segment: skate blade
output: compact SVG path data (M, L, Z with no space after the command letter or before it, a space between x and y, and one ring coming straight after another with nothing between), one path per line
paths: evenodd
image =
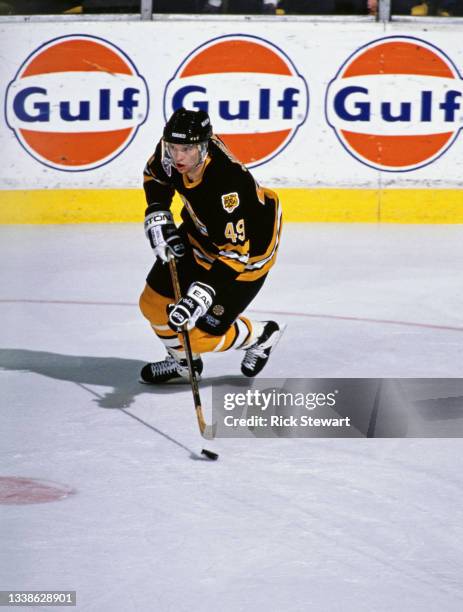
M282 336L285 331L287 327L287 324L282 324L284 325L279 326L279 330L269 338L268 342L272 341L271 347L263 345L263 349L269 348L269 354L272 353L280 341ZM276 334L276 338L273 342L273 337L274 339Z
M145 381L140 378L138 380L139 383L149 386L156 387L166 385L174 385L178 384L180 385L189 384L189 378L180 377L166 381L157 383L153 382L149 382ZM201 381L201 375L196 375L197 382Z

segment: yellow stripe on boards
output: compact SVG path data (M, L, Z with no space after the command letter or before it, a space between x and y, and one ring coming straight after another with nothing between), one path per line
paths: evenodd
M378 191L372 190L348 189L278 189L277 192L279 196L283 212L283 222L376 222L378 218L379 199Z
M75 190L36 190L0 191L0 224L13 224L94 223L124 222L143 221L145 206L144 191L139 190Z
M383 190L381 200L381 216L380 221L391 223L463 223L463 188L452 190Z
M276 190L282 202L284 222L369 222L408 223L463 223L463 190L401 189L305 189L280 188ZM60 190L0 190L0 224L25 224L143 222L145 206L144 189L123 189L85 190L64 189ZM173 208L177 222L181 203L176 196Z

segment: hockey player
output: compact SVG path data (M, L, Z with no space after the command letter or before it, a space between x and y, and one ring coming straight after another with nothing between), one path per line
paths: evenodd
M156 258L140 300L140 309L167 350L167 357L162 361L146 364L141 371L141 383L157 384L188 377L187 365L179 327L186 324L190 334L194 368L199 378L203 369L201 353L244 349L241 372L250 377L257 375L265 365L282 332L282 327L274 321L253 321L241 314L260 290L276 258L281 229L281 212L277 194L267 189L259 187L248 170L234 157L219 138L213 134L208 114L203 111L192 111L181 108L175 111L165 126L162 138L144 170L144 186L147 203L144 228ZM167 262L175 257L183 297L174 305L174 293ZM176 228L170 209L175 190L179 194L183 204L181 212L182 224Z

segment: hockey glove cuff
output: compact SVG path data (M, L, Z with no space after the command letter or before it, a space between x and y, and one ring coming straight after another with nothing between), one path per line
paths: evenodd
M155 257L166 263L171 259L182 257L185 253L185 247L178 233L170 211L157 211L147 215L144 222L145 233L151 244Z
M210 286L204 283L199 282L195 282L191 284L185 297L181 298L175 305L170 305L168 308L169 319L168 320L169 326L175 331L187 324L187 329L190 330L196 325L198 318L205 315L211 306L215 295L214 289Z

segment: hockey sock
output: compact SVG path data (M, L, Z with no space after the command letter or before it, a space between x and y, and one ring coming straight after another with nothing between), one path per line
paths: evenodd
M252 321L246 317L240 315L222 336L215 336L195 328L190 331L190 339L195 360L201 353L210 352L221 352L233 349L248 349L263 332L264 324L259 321ZM140 299L140 308L143 315L149 321L154 332L174 358L184 359L183 343L180 335L174 333L167 323L166 307L173 302L175 298L163 296L146 285Z
M263 333L264 327L264 323L260 321L253 321L242 316L237 319L237 324L245 325L247 331L246 335L242 334L238 337L234 348L239 349L245 350L254 344L259 337Z

